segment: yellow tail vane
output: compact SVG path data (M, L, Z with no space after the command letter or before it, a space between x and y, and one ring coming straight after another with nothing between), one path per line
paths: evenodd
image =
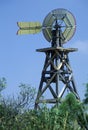
M40 32L42 28L42 26L40 22L18 22L17 24L19 28L18 32L16 33L19 34L34 34Z

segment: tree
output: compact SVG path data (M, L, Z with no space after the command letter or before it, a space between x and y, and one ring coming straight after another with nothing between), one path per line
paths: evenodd
M25 129L26 130L32 130L30 129L37 130L60 130L58 129L63 130L87 130L85 123L84 118L82 107L82 103L80 103L80 100L79 102L71 92L70 94L68 94L61 104L58 107L48 108L44 105L42 108L36 111L34 110L30 110L24 113L20 116L17 116L17 122L19 123L16 123L21 125L17 127L20 129L23 130ZM19 122L20 121L22 122Z
M14 128L16 125L16 117L19 116L17 115L22 116L20 115L26 111L28 111L31 107L32 109L35 99L35 95L36 93L35 88L34 88L27 84L22 84L19 86L20 90L20 91L16 98L14 96L12 97L6 98L2 97L0 103L0 130L11 130L9 129L13 130L11 129L17 130L15 129Z
M85 110L85 114L87 123L88 125L88 83L86 83L85 86L86 86L85 95L84 94L85 97L83 101L84 108Z
M76 97L71 93L67 95L65 100L63 102L60 107L61 115L67 116L66 115L66 111L68 114L68 116L67 121L70 128L71 126L73 130L74 127L75 129L75 121L77 125L76 126L78 126L79 129L83 130L87 129L85 130L88 130L88 126L87 123L88 125L85 114L85 110L82 102L76 99Z
M4 77L0 79L0 96L1 98L1 93L4 88L5 90L6 84L6 79Z
M51 108L47 108L46 104L43 104L41 108L42 109L37 110L33 109L34 103L35 101L36 89L27 84L20 84L19 86L20 90L18 96L17 94L16 99L14 96L9 98L4 98L2 97L0 101L0 130L88 130L88 125L87 127L88 121L88 115L85 110L85 108L83 102L82 102L77 99L76 98L73 93L70 93L63 99L61 105L60 103L58 107L55 106Z
M83 103L87 106L88 106L88 83L86 83L86 89L84 97L85 95L85 100L84 98ZM88 109L88 108L87 108L87 109Z

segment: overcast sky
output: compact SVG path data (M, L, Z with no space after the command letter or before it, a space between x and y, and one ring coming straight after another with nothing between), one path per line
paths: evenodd
M78 48L79 51L74 53L70 53L69 57L70 59L72 69L73 69L75 81L77 85L77 89L79 94L82 99L83 97L85 88L83 84L87 82L88 82L88 0L0 0L0 52L0 78L5 77L7 81L7 88L4 92L6 93L4 94L10 94L17 93L18 89L17 89L20 83L26 83L38 89L39 84L41 75L41 72L43 67L45 56L44 54L36 52L36 49L41 48L47 47L50 45L43 36L42 32L38 34L34 35L24 35L20 36L16 35L17 29L18 31L17 23L18 21L22 21L26 22L31 21L38 21L42 23L45 17L48 13L54 9L60 8L64 8L70 11L74 15L76 20L77 26L75 34L71 40L67 43L66 43L65 47L73 47Z

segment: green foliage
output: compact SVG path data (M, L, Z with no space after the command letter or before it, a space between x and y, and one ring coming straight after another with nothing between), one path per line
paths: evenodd
M83 105L85 110L85 116L87 127L88 129L88 83L85 84L86 88L85 95L84 94L85 97L83 101Z
M57 107L53 108L50 109L45 106L41 109L37 111L33 110L23 111L25 112L17 114L11 113L7 113L9 112L7 108L5 113L5 111L4 110L3 114L6 113L3 117L6 117L2 119L2 125L1 123L2 129L3 130L5 130L7 127L7 130L8 130L8 128L12 130L30 130L61 130L82 130L79 125L77 119L77 114L80 115L80 104L75 98L73 95L68 95L64 101L63 100L62 104ZM76 106L73 106L74 105Z
M86 83L86 91L84 97L85 95L85 99L83 101L85 105L88 105L88 83Z
M67 122L69 122L69 125L67 126L71 127L68 129L72 130L70 129L74 130L72 129L75 128L75 123L78 124L76 126L78 126L77 130L78 128L81 129L82 127L82 130L85 130L86 126L87 128L87 123L85 117L83 104L78 100L77 100L73 94L71 93L70 95L69 93L65 99L62 104L61 103L59 110L60 108L61 116L62 114L64 119L66 116L66 111L68 113Z
M23 110L27 110L25 109L29 110L27 109L34 107L35 98L36 90L33 86L32 88L29 84L20 84L19 89L20 87L20 91L18 96L16 100L17 104L17 106Z
M4 77L0 79L0 95L1 93L1 92L4 88L5 90L6 84L6 79Z
M68 94L62 102L58 107L47 108L45 104L38 110L34 110L33 107L35 99L35 95L36 93L35 88L31 87L27 84L22 84L19 86L20 90L19 94L15 99L14 97L6 99L2 98L4 100L1 100L0 105L0 130L88 130L87 123L88 125L88 117L87 113L85 113L84 105L78 100L76 98L72 93Z
M36 91L35 90L32 86L31 88L30 85L22 84L18 87L20 88L19 96L18 94L16 98L13 96L12 98L10 97L6 99L3 96L2 99L0 102L0 130L20 130L16 127L20 125L16 123L20 123L18 122L17 121L18 117L20 117L24 112L29 110L29 108L33 107L33 103L34 105ZM19 119L23 120L22 118Z

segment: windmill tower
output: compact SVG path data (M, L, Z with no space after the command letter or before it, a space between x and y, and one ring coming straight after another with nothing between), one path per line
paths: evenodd
M40 32L42 30L44 36L47 41L51 43L51 46L47 48L37 49L38 52L43 52L45 55L45 59L44 66L42 71L41 78L40 82L36 99L35 104L35 109L41 108L40 107L41 103L44 103L58 105L58 102L59 104L61 98L69 91L73 93L76 97L78 100L79 98L79 96L77 92L72 69L70 64L68 55L70 52L74 52L78 50L75 48L64 48L63 45L69 41L72 37L74 33L76 28L76 24L74 16L67 10L65 9L54 9L56 10L52 10L45 18L42 25L38 22L18 22L18 25L20 29L18 30L18 34L31 34Z

